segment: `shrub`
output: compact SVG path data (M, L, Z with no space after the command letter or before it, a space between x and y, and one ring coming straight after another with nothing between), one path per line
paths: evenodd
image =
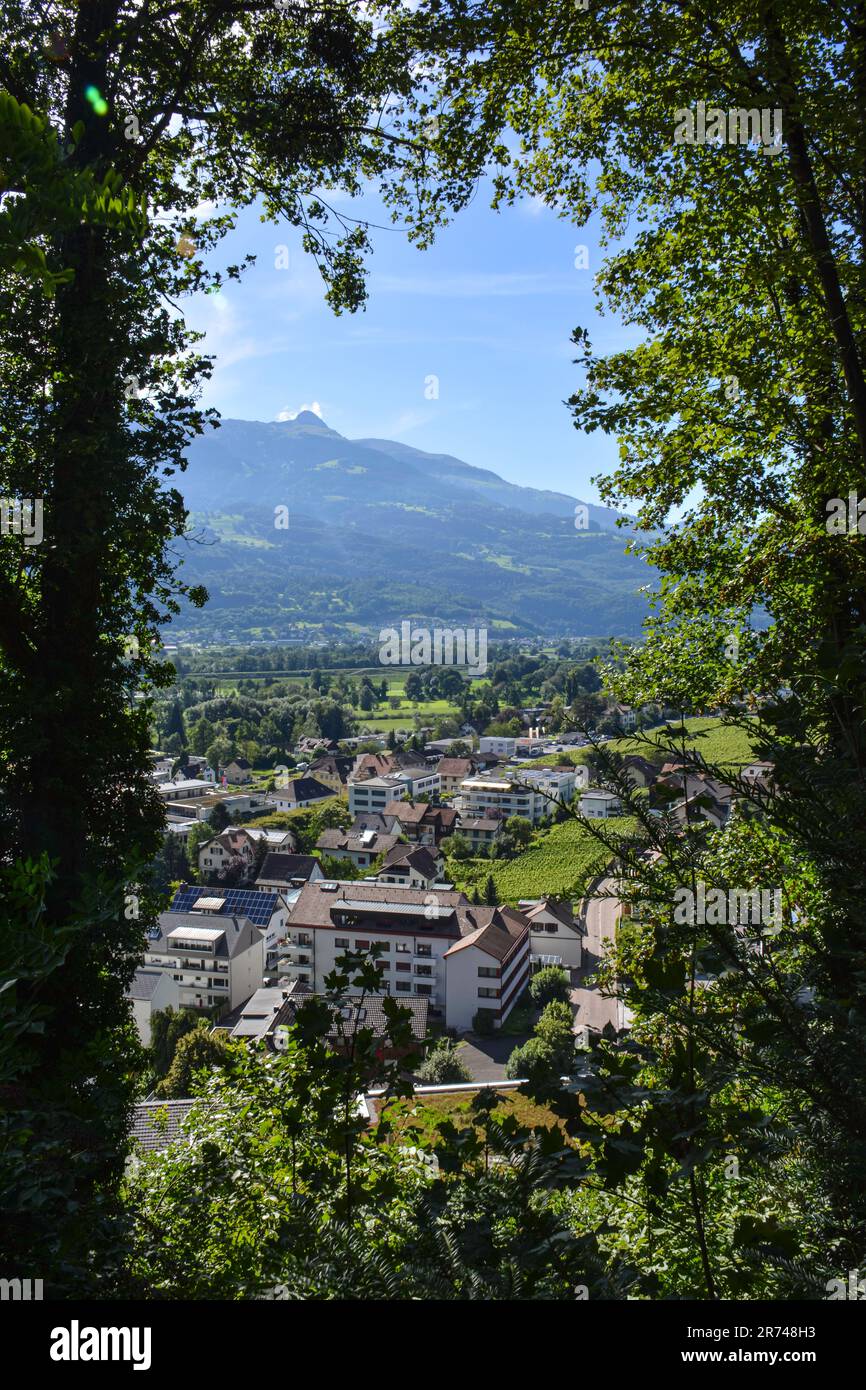
M555 966L545 966L533 976L529 988L532 999L537 1007L542 1007L555 1000L567 1003L569 999L570 987L569 975L563 968Z
M462 1044L444 1037L437 1040L426 1059L416 1071L416 1079L429 1084L445 1084L451 1082L467 1082L473 1079L466 1065L457 1054Z

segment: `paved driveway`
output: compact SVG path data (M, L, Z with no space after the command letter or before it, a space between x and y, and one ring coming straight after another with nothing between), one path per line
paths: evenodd
M458 1054L469 1070L473 1079L482 1082L492 1082L505 1079L505 1066L514 1048L523 1045L529 1035L511 1036L498 1034L492 1038L480 1037L472 1033L468 1033L461 1036L462 1045Z
M616 919L620 911L620 903L616 897L595 897L588 900L585 913L586 934L584 939L582 968L572 974L573 986L570 997L575 1010L575 1027L587 1025L600 1030L609 1022L616 1026L617 1001L603 997L597 986L588 987L585 980L595 972L602 955L605 941L613 940ZM615 879L606 878L595 887L597 893L614 892L616 885Z

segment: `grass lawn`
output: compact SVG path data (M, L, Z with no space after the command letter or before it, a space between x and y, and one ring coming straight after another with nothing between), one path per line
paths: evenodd
M413 1100L393 1102L388 1112L398 1137L411 1141L416 1137L434 1138L439 1124L449 1119L457 1128L466 1128L471 1123L470 1102L472 1093L463 1092L451 1094L416 1096ZM516 1092L506 1092L494 1113L503 1116L513 1112L521 1126L550 1126L560 1123L547 1108Z
M750 762L757 756L745 729L726 725L718 718L692 718L683 722L687 735L687 747L696 749L707 762L734 770ZM639 754L660 766L668 757L668 738L663 729L645 731L643 736L611 740L605 747L624 754ZM562 754L549 756L536 760L543 765L554 765L565 760L580 766L592 760L593 748L583 748ZM655 750L646 740L658 746Z
M477 859L463 861L449 860L447 872L458 888L471 891L476 886L483 890L488 875L492 872L500 900L514 906L519 899L570 893L575 899L581 897L590 880L603 868L609 856L607 849L596 840L585 827L569 819L553 827L513 861ZM605 829L623 832L633 829L637 823L630 817L615 817L604 822Z

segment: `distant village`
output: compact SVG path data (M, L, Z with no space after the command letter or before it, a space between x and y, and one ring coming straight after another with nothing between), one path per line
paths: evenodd
M567 758L589 742L583 733L544 734L544 708L522 710L528 728L522 737L484 736L467 724L456 737L429 741L420 748L387 747L385 739L298 740L293 773L262 779L242 756L216 768L192 754L178 775L175 758L153 751L151 776L165 807L167 839L193 846L198 883L180 883L149 934L145 954L129 991L141 1042L149 1046L153 1015L166 1009L195 1011L225 1035L279 1049L300 1002L323 993L342 953L376 950L381 996L392 994L409 1008L418 1049L433 1035L481 1039L500 1035L539 969L565 972L577 1036L629 1023L595 988L591 975L613 935L624 904L570 900L550 891L508 903L475 900L449 882L448 855L496 856L498 844L513 843L519 826L536 831L576 812L587 820L617 818L623 810L618 793L592 782L592 765ZM630 753L622 764L630 785L662 799L669 815L725 825L735 792L712 778ZM366 994L361 1010L335 1020L334 1038L345 1036L346 1017L380 1032L386 1048L387 1025L376 995ZM300 846L289 814L331 807L313 845ZM474 1079L491 1080L503 1077L502 1055L492 1061L481 1046ZM756 762L742 771L758 785L770 779L772 767ZM618 705L615 712L625 731L635 728L636 712ZM280 827L243 822L245 818L284 819Z

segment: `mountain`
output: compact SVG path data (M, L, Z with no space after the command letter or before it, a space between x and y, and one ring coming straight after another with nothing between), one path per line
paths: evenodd
M575 529L575 497L517 485L449 455L427 453L391 440L345 438L309 411L292 420L272 423L226 419L216 431L192 442L186 472L177 482L189 508L193 536L184 553L183 578L207 586L211 600L203 612L186 607L171 629L173 639L227 640L348 635L397 624L404 619L463 626L482 625L502 634L637 634L646 605L636 590L647 580L645 563L624 553L625 539L611 510L586 503L587 529Z

